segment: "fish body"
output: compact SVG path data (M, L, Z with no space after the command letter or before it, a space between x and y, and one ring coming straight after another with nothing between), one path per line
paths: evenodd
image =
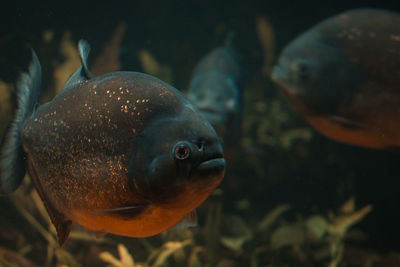
M233 145L238 139L240 132L242 107L242 100L240 84L241 78L241 69L231 45L231 38L228 38L226 45L215 49L204 56L195 67L190 84L188 93L188 97L210 122L214 127L219 135L223 137L224 141L228 147Z
M76 222L86 228L94 231L134 237L143 237L157 234L176 225L180 220L195 219L194 210L213 190L220 182L223 177L225 164L221 142L211 125L187 99L176 89L152 76L136 72L115 72L94 77L87 68L86 59L88 52L87 44L80 42L80 50L82 67L74 73L61 93L51 101L38 107L22 124L21 143L26 161L27 169L44 203L57 230L60 244L64 242L68 235L71 222Z
M328 137L343 143L372 148L400 147L400 121L398 115L400 111L400 14L393 12L375 9L357 9L348 11L327 19L321 22L295 39L285 47L272 74L272 80L281 87L291 103L297 108L311 125L317 130Z

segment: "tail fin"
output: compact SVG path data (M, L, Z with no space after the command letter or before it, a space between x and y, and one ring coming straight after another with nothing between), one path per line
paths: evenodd
M0 150L0 194L5 194L13 192L20 184L25 174L24 153L21 144L21 133L23 129L23 124L26 118L32 114L39 100L41 83L41 68L39 60L35 52L32 50L32 60L29 66L28 73L23 73L20 77L17 83L17 109L14 116L14 119L9 128L4 140L3 145Z

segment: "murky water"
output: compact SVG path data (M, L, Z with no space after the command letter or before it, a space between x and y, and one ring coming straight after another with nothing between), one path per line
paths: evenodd
M243 115L240 141L231 149L225 178L215 193L198 208L198 227L181 231L170 231L154 237L142 239L120 237L109 235L101 237L74 224L70 238L61 249L56 242L55 232L29 178L25 177L24 183L14 195L0 198L0 266L63 266L105 266L112 263L110 252L121 264L112 266L136 266L128 260L133 257L137 266L382 266L400 266L400 247L398 243L400 218L397 214L399 202L399 151L366 149L344 145L325 138L312 129L272 83L268 74L284 45L301 33L323 19L349 9L359 7L375 7L400 12L400 4L375 1L359 2L224 1L216 3L212 1L152 1L123 4L88 1L80 4L66 3L47 5L29 1L25 3L10 3L3 8L0 31L0 133L2 137L16 107L15 83L21 71L25 71L30 58L30 48L35 49L40 57L43 69L42 102L49 101L64 82L80 64L76 49L77 41L82 38L88 40L92 48L90 63L95 66L95 61L108 53L107 63L97 63L99 73L115 68L151 73L186 93L194 66L206 53L223 44L229 30L235 33L234 45L243 71Z

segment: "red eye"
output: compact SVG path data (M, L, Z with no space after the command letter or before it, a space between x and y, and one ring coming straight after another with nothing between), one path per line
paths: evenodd
M299 62L296 66L296 68L295 66L297 72L301 77L305 77L309 75L310 69L310 65L305 62Z
M190 148L188 144L184 142L177 144L174 149L174 154L175 158L179 160L183 160L187 159L190 155Z

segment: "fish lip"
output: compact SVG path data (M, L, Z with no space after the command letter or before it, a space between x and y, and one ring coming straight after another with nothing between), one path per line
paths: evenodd
M214 158L216 159L212 159L205 161L204 161L198 165L195 169L196 172L209 171L218 171L216 172L224 171L226 163L226 162L224 158Z
M224 171L226 163L225 159L223 158L223 154L219 153L216 153L207 158L199 163L193 170L193 171L197 172L214 171L219 172Z
M272 70L271 73L270 77L273 82L278 83L279 83L288 79L288 75L286 71L279 65L275 65Z
M292 95L296 95L300 94L299 90L297 90L295 86L291 86L290 82L290 78L289 74L280 64L274 66L270 77L273 82L284 90L287 94Z

